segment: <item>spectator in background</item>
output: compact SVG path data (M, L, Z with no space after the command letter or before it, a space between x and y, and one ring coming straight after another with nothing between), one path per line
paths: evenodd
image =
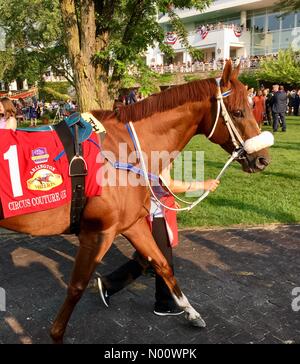
M288 115L292 115L293 111L294 101L295 93L297 93L293 90L294 91L289 91L287 92L288 104Z
M127 104L133 104L137 102L136 93L135 89L132 89L129 93L127 99Z
M298 90L295 94L293 101L293 106L294 116L298 116L299 112L300 100L300 90Z
M75 108L73 103L71 99L68 99L64 107L65 111L65 115L67 116L71 114L73 111L74 113Z
M0 99L0 116L1 114L0 123L0 129L9 129L16 130L17 125L16 116L16 109L10 99L6 97L4 97Z
M16 106L16 117L15 115L17 122L17 126L19 122L23 122L25 121L25 117L23 111L23 104L22 99L19 99L16 103L15 108Z
M253 113L256 120L260 128L263 122L265 113L265 98L263 94L262 90L258 90L256 94L257 95L253 97Z
M268 124L268 125L272 125L272 106L274 93L267 89L266 98L266 113Z
M280 121L281 119L282 125L282 131L285 132L286 130L286 123L285 116L287 108L287 95L285 91L284 90L284 86L282 86L274 85L273 90L274 88L274 94L272 108L273 113L274 117L273 124L273 132L277 132Z
M248 90L248 102L250 106L251 109L253 109L254 105L253 99L254 95L254 90L255 89L251 88L249 89Z
M34 127L37 126L37 102L31 102L29 106L29 115L30 123L30 127Z

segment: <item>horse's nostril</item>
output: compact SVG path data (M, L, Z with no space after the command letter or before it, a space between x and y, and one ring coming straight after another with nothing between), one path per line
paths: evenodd
M259 162L265 166L268 166L269 162L266 158L262 157L259 157Z
M269 162L266 158L262 157L258 157L256 160L256 167L260 169L264 169L267 165L268 167Z

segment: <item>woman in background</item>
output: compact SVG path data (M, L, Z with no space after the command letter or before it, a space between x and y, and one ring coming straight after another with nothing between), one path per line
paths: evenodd
M16 109L12 102L9 98L5 97L4 97L0 99L0 129L9 129L16 130L17 126L16 115Z
M265 111L266 111L266 105L265 107L266 100L263 94L262 90L258 90L256 94L257 95L253 97L253 105L254 105L253 109L253 113L255 118L257 122L259 127L261 128L262 123L263 123Z

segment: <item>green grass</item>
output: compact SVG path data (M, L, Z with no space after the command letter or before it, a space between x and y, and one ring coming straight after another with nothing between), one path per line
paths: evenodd
M204 227L238 225L253 225L275 223L295 223L300 222L300 117L289 117L287 121L287 133L279 131L275 134L275 145L270 149L271 163L264 172L253 174L248 174L242 171L240 165L236 162L229 167L222 178L220 186L215 193L210 194L204 201L190 212L178 213L178 219L181 227ZM227 160L228 156L219 146L213 144L202 136L196 136L189 144L185 150L205 151L205 178L215 178ZM264 130L271 130L271 127L264 127Z

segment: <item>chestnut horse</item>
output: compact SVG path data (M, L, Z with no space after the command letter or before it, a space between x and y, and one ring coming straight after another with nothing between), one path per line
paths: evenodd
M61 343L69 320L75 306L83 294L96 267L111 246L116 236L120 234L126 237L138 252L152 263L156 271L165 281L179 307L186 312L186 318L195 326L204 327L205 323L198 312L196 312L180 289L166 260L154 241L146 219L150 205L150 196L148 188L144 186L123 186L119 181L122 175L128 176L129 172L121 171L116 186L104 186L101 196L89 198L82 214L79 238L80 245L76 257L71 279L67 291L67 296L51 328L51 337L55 343ZM216 99L217 87L215 78L195 81L169 89L133 105L125 106L119 109L118 117L114 112L92 111L95 117L102 121L107 133L102 149L112 151L118 159L119 143L127 143L129 152L134 151L134 147L124 123L132 120L145 155L150 155L151 151L181 151L194 135L199 134L210 135L217 113L217 103ZM238 81L238 69L233 70L231 62L226 62L221 81L222 92L231 89L231 94L223 100L237 130L244 140L257 136L260 132L248 103L245 87ZM0 220L0 226L19 232L35 235L54 235L68 232L70 223L70 204L59 208ZM268 163L268 151L265 149L246 156L240 162L244 171L250 173L263 170ZM211 141L218 144L230 154L235 148L221 114ZM161 168L169 162L162 160ZM106 161L106 167L113 169Z

